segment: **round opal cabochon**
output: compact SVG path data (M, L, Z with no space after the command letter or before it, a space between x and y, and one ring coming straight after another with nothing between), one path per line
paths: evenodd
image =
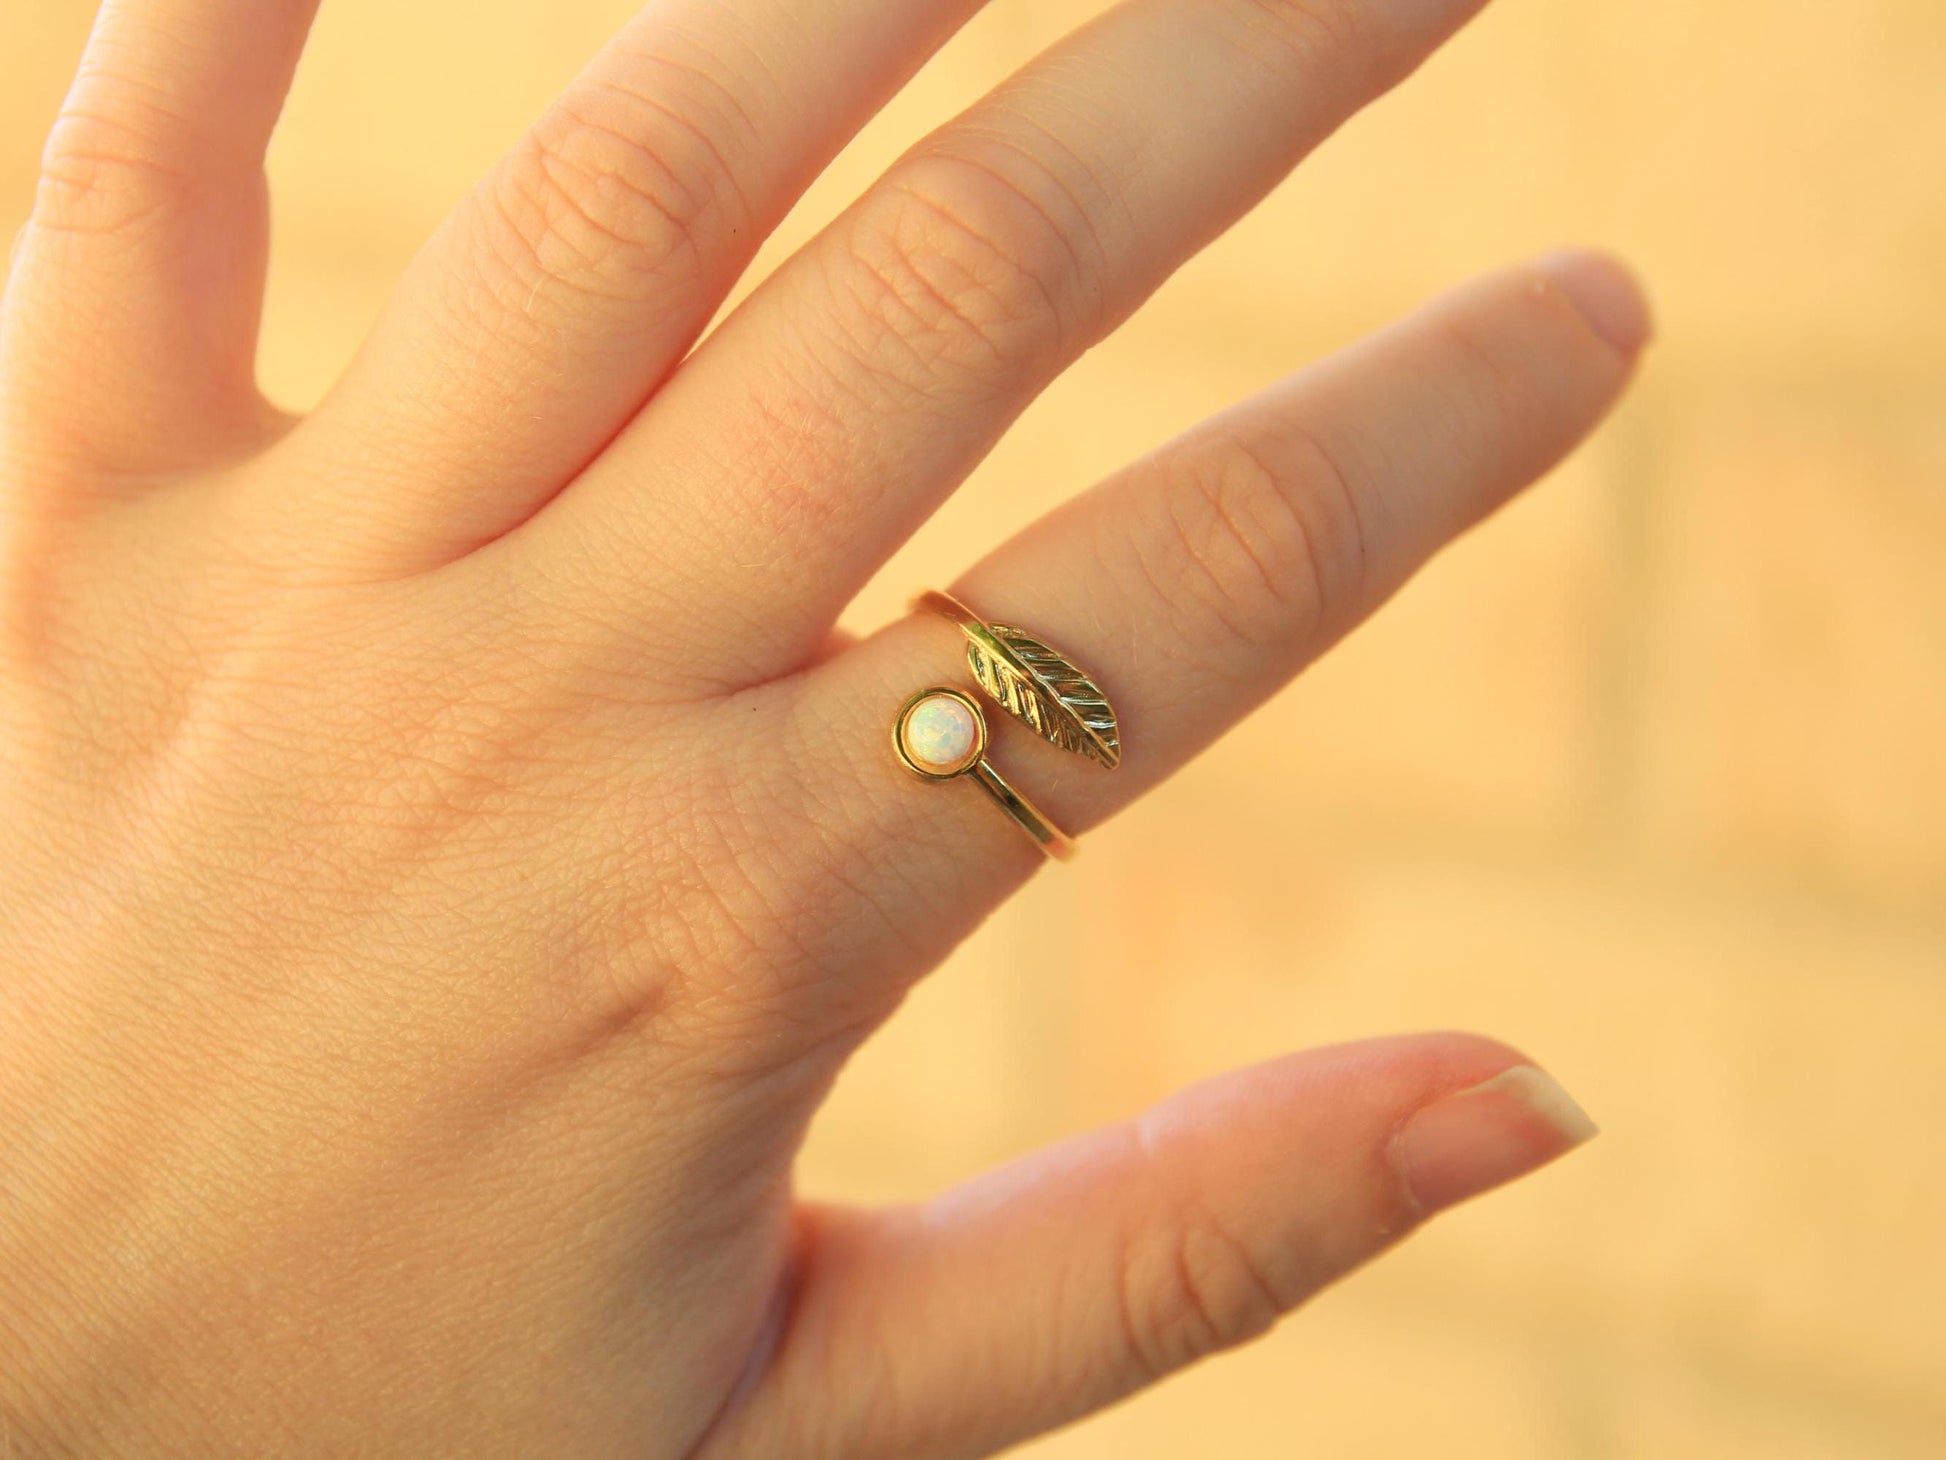
M955 696L940 693L927 696L911 708L901 725L901 742L909 758L923 770L942 775L961 772L976 759L981 750L978 720L973 710Z

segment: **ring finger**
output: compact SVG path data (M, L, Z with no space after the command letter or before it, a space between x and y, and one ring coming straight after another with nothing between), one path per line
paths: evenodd
M1564 255L1471 285L1369 341L1252 399L1032 525L963 575L954 592L989 620L1020 626L1075 656L1119 709L1123 762L1111 772L1047 745L994 709L995 759L1061 829L1079 833L1097 824L1173 773L1375 609L1437 549L1555 464L1601 419L1621 392L1650 329L1645 304L1628 274L1598 256ZM849 966L883 969L895 988L915 949L936 959L1041 862L1040 852L973 785L924 785L899 767L885 741L900 703L916 689L965 680L965 642L942 619L923 613L899 621L810 673L802 698L819 743L805 774L829 788L820 810L837 821L829 849L891 934L883 960L859 952L850 924Z

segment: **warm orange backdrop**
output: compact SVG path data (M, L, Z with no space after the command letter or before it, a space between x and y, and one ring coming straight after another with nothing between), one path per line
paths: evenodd
M1048 397L856 611L864 626L1034 512L1177 428L1474 270L1559 241L1606 240L1635 258L1658 294L1664 333L1638 395L1602 438L1535 496L1453 552L1362 635L1149 805L1092 839L1081 863L1045 876L939 975L860 1061L814 1136L806 1180L826 1194L912 1196L1218 1069L1310 1042L1427 1025L1472 1026L1514 1039L1557 1070L1608 1128L1597 1146L1517 1192L1457 1215L1256 1348L1032 1451L1045 1460L1290 1457L1855 1460L1946 1455L1946 207L1946 10L1935 0L1505 0L1405 92L1372 113ZM320 392L435 217L630 8L614 0L329 0L273 163L282 206L264 365L275 393L298 405ZM799 240L900 144L1097 6L1090 0L999 0L821 185L786 235ZM11 0L0 14L0 224L28 207L36 152L87 26L85 0Z

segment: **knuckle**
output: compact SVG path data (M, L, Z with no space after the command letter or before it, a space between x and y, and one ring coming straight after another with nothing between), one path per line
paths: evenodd
M1058 355L1084 281L1084 269L1071 235L1027 189L1001 169L964 157L935 152L909 161L888 181L876 207L867 211L849 241L852 270L871 330L864 347L874 360L887 349L920 366L927 376L986 376L992 367L1046 366Z
M680 254L695 253L714 220L734 210L733 184L705 127L687 120L678 106L656 102L612 85L561 101L539 123L496 174L487 198L495 224L514 251L512 262L528 288L553 284L596 297L640 299Z
M1160 510L1161 549L1170 567L1151 571L1173 595L1188 592L1203 604L1234 639L1253 650L1318 633L1359 595L1364 541L1347 477L1316 438L1303 434L1297 464L1273 461L1238 437L1214 437L1176 450L1161 460Z
M122 232L168 206L182 191L184 179L161 159L150 129L134 120L124 120L103 112L69 109L55 122L43 154L34 211L35 225L56 232L107 234Z
M1120 1305L1123 1344L1144 1379L1154 1380L1266 1333L1295 1302L1295 1295L1277 1280L1264 1256L1230 1232L1201 1201L1191 1196L1174 1209L1147 1239L1124 1244Z
M1340 75L1361 58L1375 56L1382 38L1376 33L1377 13L1386 7L1370 5L1369 0L1250 0L1247 9L1253 22L1254 49L1311 77L1326 72Z

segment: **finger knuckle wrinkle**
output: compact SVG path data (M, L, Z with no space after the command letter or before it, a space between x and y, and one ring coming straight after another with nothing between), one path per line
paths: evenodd
M874 317L911 350L942 363L1026 363L1050 357L1058 350L1078 273L1075 252L1049 214L1003 172L972 161L940 155L912 162L888 184L886 198L851 242Z
M52 128L42 160L34 215L37 226L63 232L108 234L122 231L168 206L186 187L184 175L163 161L146 128L103 112L68 109Z
M1230 1231L1201 1200L1189 1198L1173 1211L1151 1239L1128 1247L1121 1308L1128 1347L1146 1378L1158 1378L1266 1333L1291 1304L1261 1255Z
M1375 51L1374 12L1378 8L1366 0L1248 0L1247 8L1254 22L1254 29L1272 55L1289 62L1300 74L1316 76L1325 67L1338 72Z
M535 129L500 174L491 202L526 263L539 277L597 296L639 298L676 255L696 250L710 218L722 207L716 155L701 131L668 112L668 125L638 130L582 104L562 103Z
M1228 438L1196 446L1165 460L1163 498L1171 548L1190 587L1217 614L1232 635L1250 646L1278 642L1321 621L1336 579L1327 527L1306 506L1304 485L1289 480L1260 453L1242 441Z

